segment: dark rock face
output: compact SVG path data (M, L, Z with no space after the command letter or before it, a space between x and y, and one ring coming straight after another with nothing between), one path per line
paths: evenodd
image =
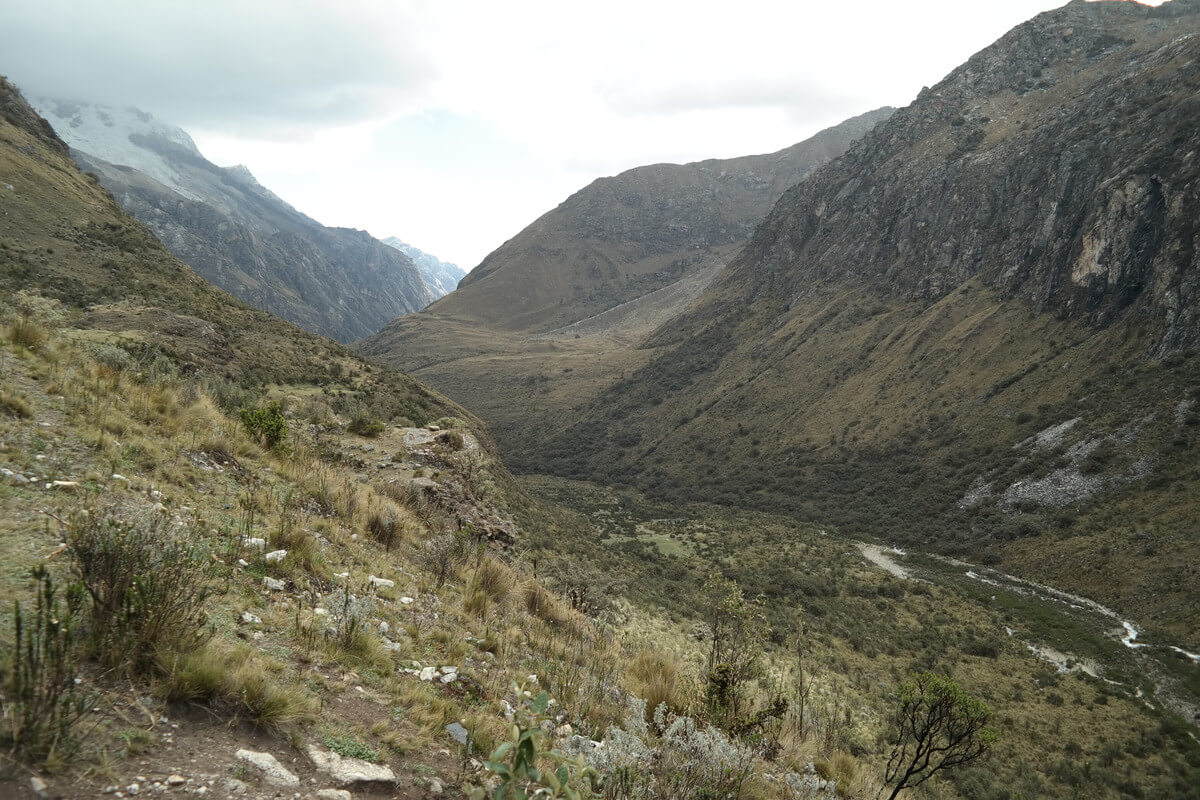
M748 299L769 293L786 302L817 282L863 281L887 292L936 300L975 275L1012 296L1023 296L1042 310L1108 324L1137 309L1160 327L1156 351L1167 352L1197 344L1200 271L1197 254L1200 190L1200 3L1177 1L1155 8L1118 2L1074 3L1017 27L867 135L844 156L785 194L723 281Z

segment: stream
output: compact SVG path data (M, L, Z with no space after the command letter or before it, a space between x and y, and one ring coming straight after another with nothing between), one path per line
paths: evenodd
M1060 672L1081 672L1122 689L1152 708L1163 707L1194 725L1200 725L1200 699L1194 689L1200 672L1200 655L1174 645L1145 639L1136 624L1094 600L990 568L942 556L918 553L910 554L899 548L864 542L853 543L867 561L901 579L926 581L956 588L980 602L1009 612L1014 621L1005 630L1007 635L1021 642L1035 657L1053 665Z

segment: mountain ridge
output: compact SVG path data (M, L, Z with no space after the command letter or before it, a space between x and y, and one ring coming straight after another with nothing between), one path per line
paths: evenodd
M373 332L395 317L421 309L435 297L411 258L358 230L324 226L295 209L257 181L245 166L221 168L205 159L187 133L135 109L118 110L84 103L44 100L42 108L65 137L83 168L94 172L125 208L145 222L170 249L211 281L256 306L293 321L305 329L348 342Z

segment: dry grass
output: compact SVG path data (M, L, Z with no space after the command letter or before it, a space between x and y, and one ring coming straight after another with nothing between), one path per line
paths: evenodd
M169 701L185 701L224 706L245 714L258 725L273 727L312 721L317 711L317 700L301 687L289 682L283 664L263 656L247 645L238 645L230 649L218 642L211 642L190 653L170 656L161 663L166 675L157 687L158 695Z
M482 559L476 568L471 581L471 588L481 592L496 602L501 602L507 598L517 584L517 575L509 566L490 556Z
M665 704L670 712L679 715L689 713L695 688L694 683L681 674L679 667L680 658L657 649L642 649L635 654L625 669L625 676L630 690L637 696L645 700L648 719L660 705Z

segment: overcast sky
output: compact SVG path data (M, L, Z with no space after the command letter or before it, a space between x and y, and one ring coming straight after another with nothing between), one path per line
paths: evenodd
M853 115L884 105L903 106L975 52L1034 14L1062 4L1053 0L795 0L579 2L386 0L144 0L0 0L0 70L30 94L141 108L188 131L208 158L222 165L246 164L263 184L323 224L363 228L380 238L392 235L467 268L590 180L638 165L775 151Z

